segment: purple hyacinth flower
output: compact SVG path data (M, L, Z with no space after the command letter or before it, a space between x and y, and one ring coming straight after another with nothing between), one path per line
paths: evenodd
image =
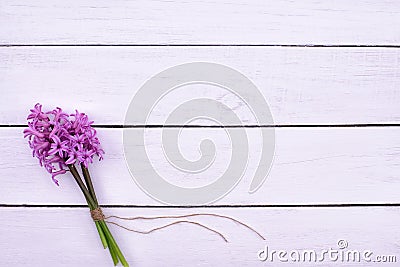
M92 163L94 155L98 156L100 160L103 159L104 152L96 135L96 131L92 127L93 121L89 120L87 115L80 113L76 110L74 114L69 115L63 112L61 108L57 108L51 111L45 112L42 111L42 106L38 103L34 107L28 117L28 127L23 131L25 139L27 136L29 145L33 152L33 156L38 158L40 165L44 167L52 176L53 181L58 185L58 181L55 177L67 172L67 165L72 164L82 164L87 167L88 163Z

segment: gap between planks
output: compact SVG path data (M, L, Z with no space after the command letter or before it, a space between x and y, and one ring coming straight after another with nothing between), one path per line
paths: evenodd
M368 127L399 127L400 123L378 123L374 124L334 124L330 125L326 124L313 124L275 125L163 125L159 124L145 125L109 125L105 124L91 125L95 128L109 128L113 129L132 128L243 128L305 128L345 128ZM4 124L0 126L0 128L23 128L28 127L28 125L18 124Z
M96 44L65 44L59 43L57 44L0 44L0 47L6 48L9 47L281 47L288 48L292 47L297 48L400 48L400 45L389 45L385 44L373 45L358 45L354 44L342 45L334 45L304 44L306 45L298 44L100 44L102 43Z
M181 205L177 206L165 205L101 205L101 207L106 208L143 208L156 209L160 208L169 209L179 209L183 208L196 209L200 208L205 209L212 208L358 208L367 207L365 208L374 207L400 207L400 203L348 203L342 204L337 204L283 204L271 205L267 204L247 205L198 205L200 206L192 205ZM56 204L58 205L50 204L0 204L0 208L88 208L87 205L80 205Z

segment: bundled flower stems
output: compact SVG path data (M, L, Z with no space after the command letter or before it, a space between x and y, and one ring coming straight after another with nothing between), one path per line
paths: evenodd
M117 226L132 232L144 234L148 234L177 224L183 223L195 225L199 226L218 235L226 242L228 242L226 238L219 232L200 223L186 219L199 216L210 216L220 218L227 219L247 228L257 234L261 239L265 240L265 238L251 227L235 219L227 216L209 213L197 213L185 215L160 216L148 217L121 217L112 215L107 217L104 216L100 208L91 179L88 168L89 163L92 163L95 155L101 160L104 153L96 136L96 130L92 127L93 121L89 121L88 116L77 111L73 114L69 115L63 112L60 107L48 112L42 112L42 105L36 103L28 117L28 128L24 130L24 137L28 137L29 145L33 152L33 156L38 158L40 165L44 167L50 174L55 184L59 185L56 176L70 172L74 178L82 192L87 202L92 217L104 248L108 248L112 258L114 265L116 265L120 262L125 267L129 265L108 228L107 223L113 224ZM169 218L170 219L178 219L177 221L145 231L131 229L111 221L105 221L110 218L133 221L136 220L149 220ZM83 180L77 168L81 168Z
M24 137L29 137L29 146L33 151L33 155L39 159L39 163L50 173L54 182L59 186L56 176L65 173L69 170L83 193L88 205L104 248L108 248L115 266L120 262L125 266L129 266L121 251L106 224L104 216L99 206L88 169L88 164L93 162L93 158L96 154L101 161L103 157L104 152L101 148L100 143L96 135L96 130L90 125L94 122L89 120L86 114L77 112L74 114L69 115L63 112L60 107L48 112L43 112L41 104L36 104L34 108L28 116L28 128L24 130ZM85 183L81 177L76 166L80 166Z

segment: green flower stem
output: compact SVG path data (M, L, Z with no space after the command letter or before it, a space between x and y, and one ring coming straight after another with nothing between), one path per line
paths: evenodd
M97 202L92 199L91 200L91 195L86 188L81 179L79 174L76 169L77 168L73 165L68 165L69 168L78 185L82 191L89 206L91 210L92 210L98 207ZM96 226L97 229L104 248L107 248L107 243L108 243L106 239L103 231L98 222L95 222Z
M91 196L89 192L81 179L79 174L75 166L71 164L68 166L71 172L77 183L84 195L86 199L91 210L93 210L97 208L97 206L95 202Z
M115 266L117 265L119 261L118 258L117 254L113 245L111 243L109 246L110 254L112 258L114 265Z
M97 231L98 231L100 238L104 248L105 250L108 246L108 243L105 235L98 221L95 222L95 223Z
M88 168L85 167L84 164L81 163L81 167L82 171L88 190L96 204L98 205L98 203L95 192L91 179Z
M81 163L81 167L82 171L85 181L87 188L96 205L97 206L98 206L98 202L96 196L92 181L91 180L89 172L87 168L82 164ZM106 248L108 247L108 243L106 239L105 235L99 223L97 222L95 222L97 230L98 230L100 237L102 243L104 248Z
M113 256L114 253L116 254L117 255L116 262L114 256L113 259L115 266L118 262L118 258L124 266L129 266L129 265L123 255L112 235L108 228L107 224L103 221L99 221L100 225L103 226L103 230L108 237L109 237L108 242L111 255ZM86 184L88 188L88 190L93 198L96 204L98 204L95 194L94 188L91 179L89 171L82 163L81 167L83 175L85 179ZM112 252L111 254L111 250L114 252L113 254Z
M110 253L112 257L115 266L118 262L119 258L124 267L129 267L129 265L118 246L107 226L104 220L100 220L102 221L97 221L104 236L105 236L106 240L105 240L108 245ZM89 207L92 211L98 207L97 203L93 198L81 179L79 174L75 166L71 164L72 165L68 165L69 168L78 185L83 193L87 201ZM99 231L100 238L103 240Z
M110 243L110 247L112 246L121 262L124 267L129 267L129 266L128 262L127 262L117 244L108 228L106 223L104 222L106 221L99 221L101 226L102 226L103 230L105 233L110 239L109 238Z

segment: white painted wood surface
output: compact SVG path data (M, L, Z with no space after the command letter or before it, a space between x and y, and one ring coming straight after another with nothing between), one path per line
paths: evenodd
M194 212L211 212L232 216L249 224L265 235L267 240L262 242L252 233L231 222L219 219L203 218L198 220L224 233L231 243L226 244L217 236L191 225L180 225L146 236L130 233L112 226L112 231L132 266L276 266L280 263L259 262L256 253L266 245L271 249L299 250L336 248L339 238L348 241L349 249L370 250L376 255L395 255L400 261L399 201L400 179L399 149L400 53L400 3L396 1L273 1L120 1L102 1L0 0L0 266L111 266L112 262L107 252L103 250L87 209L79 206L85 202L69 175L60 178L62 184L58 189L32 156L22 132L28 109L40 101L47 108L59 106L71 111L76 108L87 113L100 125L109 125L110 129L98 128L99 135L106 152L106 161L95 163L91 168L100 202L107 207L104 213L124 216L188 214ZM132 97L146 80L168 67L195 61L213 62L227 65L239 71L252 80L263 94L272 112L276 129L276 158L265 184L254 194L247 193L260 153L258 128L246 128L250 146L249 164L243 179L230 194L208 207L179 209L170 207L155 208L161 204L140 191L128 172L122 149L122 129L111 127L123 124L125 112ZM147 130L147 147L155 168L173 182L182 185L207 183L221 173L229 160L230 147L222 129L208 128L185 129L179 142L183 155L189 159L198 157L199 138L210 137L217 146L217 159L208 174L189 177L172 171L160 152L160 127ZM254 118L240 100L214 87L188 87L167 97L154 109L149 124L163 124L170 111L178 104L193 97L206 96L228 104L246 126L255 125ZM325 261L318 266L377 266L377 262L349 263ZM152 228L160 222L135 222L128 225L142 229ZM310 262L293 265L310 266ZM203 120L196 124L207 125Z
M224 64L237 70L253 81L265 98L270 107L275 123L286 125L311 124L319 125L373 123L396 123L400 121L398 104L400 100L399 84L400 50L391 48L282 48L248 47L63 47L48 47L20 48L0 48L0 87L3 93L0 99L0 124L25 124L27 110L37 102L41 102L47 107L59 106L72 109L77 108L90 114L97 124L122 124L128 106L134 95L148 79L167 68L189 62L205 61ZM241 119L244 124L256 124L247 106L242 101L227 90L204 86L200 87L185 86L182 90L177 90L163 98L155 108L150 119L149 124L163 124L168 114L178 105L194 97L210 97L228 105Z
M107 214L117 214L121 216L147 216L209 212L235 217L253 226L266 237L266 241L259 239L255 234L236 224L227 220L211 218L197 218L201 222L220 231L227 237L230 243L225 243L216 235L192 225L178 225L147 235L131 233L113 226L110 228L132 266L225 266L229 265L240 266L281 266L280 261L264 262L258 260L256 253L267 245L272 250L309 250L338 249L337 243L339 239L347 240L349 249L362 251L371 250L376 255L398 255L398 245L400 241L398 226L400 215L397 208L310 208L288 209L283 208L199 209L104 209ZM32 208L1 208L0 235L8 237L7 242L0 242L1 261L19 266L110 266L111 259L100 243L94 226L86 209ZM154 222L140 222L122 223L126 226L144 230L165 224L168 220ZM327 261L322 263L298 262L292 265L299 266L341 266L345 263ZM377 263L358 262L354 263L349 262L344 266L376 266ZM385 263L389 266L397 264Z
M372 127L369 128L302 128L276 129L276 154L271 171L264 185L255 193L249 195L248 191L258 163L261 151L259 133L259 129L247 129L249 144L249 163L241 181L233 191L212 205L257 204L300 204L397 203L400 180L396 178L400 170L400 166L398 162L400 137L400 128ZM39 167L36 158L32 158L27 146L27 141L22 138L22 128L15 129L2 129L0 139L2 186L0 190L0 203L25 204L85 204L84 200L71 175L60 176L60 187L55 186L45 169ZM148 129L145 136L149 157L155 170L169 182L182 186L202 186L215 180L224 173L229 164L231 149L229 140L223 129L184 129L178 142L183 155L190 160L200 157L198 147L202 138L208 138L216 144L216 160L208 170L195 175L181 172L172 167L163 154L160 129ZM91 171L101 204L134 205L161 205L139 189L130 174L123 155L122 136L122 129L98 129L106 153L104 161L94 163Z
M276 1L272 3L260 0L196 1L145 1L97 1L91 0L79 1L41 0L33 2L26 0L2 0L0 7L0 43L5 44L131 44L281 44L304 45L312 44L333 45L397 45L400 40L399 18L400 12L400 5L398 1L369 1L361 0L351 1L343 0L330 2L322 1Z

